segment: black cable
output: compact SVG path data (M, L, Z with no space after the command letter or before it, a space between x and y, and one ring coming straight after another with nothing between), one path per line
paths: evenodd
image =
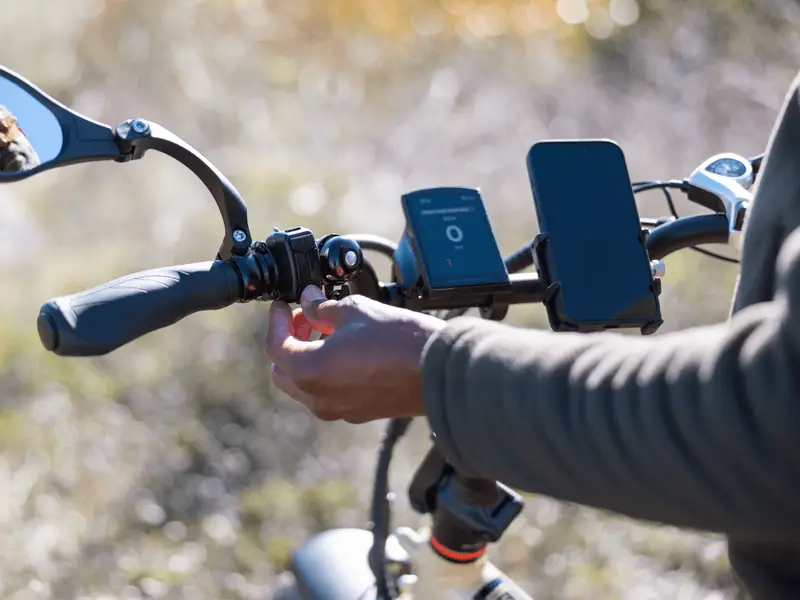
M656 180L654 181L641 181L633 182L632 185L635 194L636 193L653 189L677 189L682 191L686 190L687 186L684 182L677 180L670 180L666 181Z
M411 418L395 418L390 420L383 434L379 451L375 474L370 515L370 529L373 536L373 544L368 557L370 567L376 579L377 598L381 600L389 600L396 597L396 591L390 588L385 569L385 550L390 528L391 514L389 480L388 474L394 448L406 432L412 420Z

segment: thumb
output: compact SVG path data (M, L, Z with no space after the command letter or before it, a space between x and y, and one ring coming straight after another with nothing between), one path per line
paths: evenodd
M308 323L316 330L324 334L331 334L343 323L344 317L342 309L338 301L327 299L321 289L313 285L309 285L303 291L301 296L300 303L304 315Z

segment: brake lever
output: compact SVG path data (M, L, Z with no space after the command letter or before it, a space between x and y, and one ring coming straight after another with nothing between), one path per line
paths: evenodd
M142 158L147 151L153 149L168 155L177 160L192 171L205 185L214 198L223 221L225 232L217 257L222 260L228 260L235 256L245 256L250 248L252 241L248 223L246 204L234 186L215 166L185 141L162 126L143 119L132 119L120 123L115 130L115 140L122 153L116 160L121 163Z

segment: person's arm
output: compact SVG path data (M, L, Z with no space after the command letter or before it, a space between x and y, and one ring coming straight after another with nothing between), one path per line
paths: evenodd
M422 362L425 409L438 446L456 467L528 491L664 523L766 539L790 538L800 536L800 232L797 228L784 244L777 264L778 290L776 300L741 310L729 323L646 338L604 334L577 334L530 331L470 318L456 319L427 342Z

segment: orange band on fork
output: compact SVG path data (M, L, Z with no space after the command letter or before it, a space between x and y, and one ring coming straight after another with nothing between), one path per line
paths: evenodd
M435 551L444 557L455 562L472 562L480 558L486 552L486 545L474 552L467 553L454 551L444 546L434 538L431 536L430 541L431 545Z

